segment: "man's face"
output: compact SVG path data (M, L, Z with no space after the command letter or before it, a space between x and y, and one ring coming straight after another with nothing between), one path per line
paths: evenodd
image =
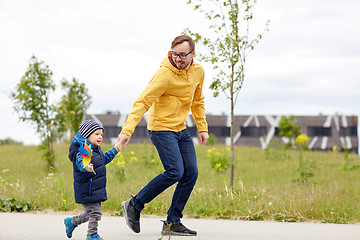
M174 62L178 69L188 69L193 58L195 53L195 51L191 51L191 49L188 42L186 41L173 47L172 52L172 58ZM187 57L183 58L179 56L185 56Z

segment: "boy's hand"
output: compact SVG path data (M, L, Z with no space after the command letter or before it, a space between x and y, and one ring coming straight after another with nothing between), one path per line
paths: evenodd
M118 152L122 151L121 150L120 145L119 143L116 143L114 147L115 147Z
M93 164L91 163L89 163L86 167L86 168L88 171L89 172L94 172Z

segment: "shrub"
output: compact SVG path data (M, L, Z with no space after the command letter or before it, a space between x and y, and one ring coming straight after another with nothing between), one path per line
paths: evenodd
M302 151L301 150L298 161L299 165L298 169L295 171L299 173L299 178L293 181L298 182L304 184L310 183L311 182L310 178L313 178L315 174L314 171L315 167L315 163L314 162L309 160L305 157L304 156Z
M17 200L14 198L10 198L6 199L4 198L0 198L0 212L13 212L11 211L23 212L33 210L35 210L39 208L31 203L32 202L21 200Z
M230 148L226 148L226 149L221 151L216 149L217 148L212 148L208 150L208 156L210 160L212 168L216 170L218 172L222 172L226 170L229 167L230 163Z
M281 121L279 123L279 130L280 128L279 136L284 137L285 137L289 140L286 145L286 147L290 148L293 147L294 141L297 136L301 134L300 126L297 122L294 116L290 115L292 116L285 117L287 116L282 117Z
M302 133L303 134L298 135L295 140L295 145L299 148L303 150L307 150L308 148L309 143L310 139L306 134Z
M216 137L216 135L212 133L209 133L209 138L206 144L207 145L215 145L217 140Z
M5 138L7 139L0 139L0 145L22 145L22 142L19 142L14 140L10 138Z

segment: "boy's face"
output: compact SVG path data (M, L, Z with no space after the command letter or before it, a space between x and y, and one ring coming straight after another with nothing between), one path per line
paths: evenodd
M87 138L93 146L100 145L102 143L103 139L103 131L102 129L98 129L95 131Z

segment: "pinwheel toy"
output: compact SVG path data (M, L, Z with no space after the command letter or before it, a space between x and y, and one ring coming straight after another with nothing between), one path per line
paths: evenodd
M83 158L83 160L82 160L84 168L90 163L91 163L92 157L91 143L90 145L88 145L86 139L84 145L79 147L79 149L78 149L81 154ZM93 173L96 174L96 173L93 169Z

